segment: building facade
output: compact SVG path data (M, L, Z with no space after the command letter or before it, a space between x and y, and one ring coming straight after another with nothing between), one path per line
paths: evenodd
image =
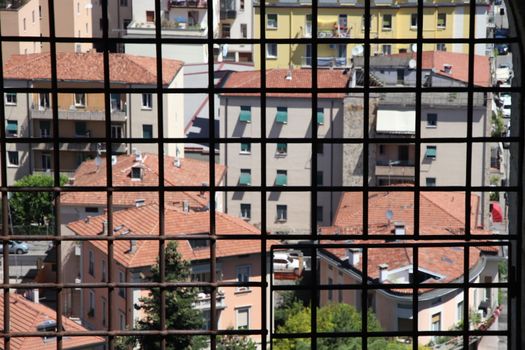
M393 39L408 39L417 37L417 0L377 0L371 2L370 38ZM317 38L364 38L364 0L326 0L319 3L317 24L318 29ZM310 0L284 1L267 1L265 24L267 39L282 38L296 39L312 37L312 9ZM464 1L442 0L424 1L423 26L424 38L468 38L469 24L469 3ZM304 44L266 44L266 68L286 68L290 66L311 66L312 54L311 46ZM318 44L318 67L328 66L345 67L350 65L353 56L352 51L357 45L353 44L346 45L335 42L331 44ZM487 38L488 10L488 0L476 3L476 38ZM413 51L412 43L404 44L383 44L371 45L371 56ZM423 50L438 50L468 53L468 44L441 44L424 44ZM254 5L254 35L259 38L260 8L258 0ZM486 45L476 45L476 54L486 55ZM255 67L260 69L260 57L255 56Z

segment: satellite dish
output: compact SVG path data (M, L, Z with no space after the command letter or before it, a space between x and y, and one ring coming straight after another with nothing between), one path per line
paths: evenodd
M411 45L411 51L413 52L417 52L417 44L415 43Z
M387 219L390 221L392 220L393 216L394 215L392 210L387 210L385 214Z
M416 60L412 59L408 62L408 65L410 69L415 69L417 65L417 64Z
M363 55L364 51L364 47L361 45L359 45L355 47L351 50L353 56L359 56Z

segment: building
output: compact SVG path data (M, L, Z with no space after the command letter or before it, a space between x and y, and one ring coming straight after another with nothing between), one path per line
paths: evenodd
M127 26L131 23L132 17L132 0L121 0L117 1L107 1L108 11L108 37L111 38L121 37L125 36ZM102 5L102 0L92 0L91 15L91 23L93 35L94 38L103 38ZM124 52L123 46L122 44L118 45L113 43L108 43L110 52ZM103 47L97 43L94 45L97 51L102 51Z
M328 139L342 137L344 93L326 93L318 95L318 109L316 115L312 116L311 94L276 93L268 93L266 103L266 137L275 138L309 138L312 132L312 122L317 123L318 138ZM283 190L288 186L308 186L315 181L320 186L341 186L342 145L327 143L318 149L317 154L312 155L312 145L308 143L276 143L267 145L266 154L266 186L282 186ZM261 138L261 102L258 94L241 93L233 91L238 88L257 88L260 84L260 71L233 72L222 87L233 90L220 95L221 137L230 138ZM305 210L310 207L310 194L306 192L269 191L267 199L267 226L269 230L277 232L300 233L309 230L309 221L305 219ZM254 143L222 143L220 153L222 163L228 168L225 183L229 186L261 186L261 145ZM244 192L240 190L226 194L224 211L235 217L241 217L258 227L261 223L260 202L260 194L255 192ZM307 88L311 86L311 69L297 69L290 71L279 69L266 71L266 82L268 88ZM331 192L319 192L317 211L320 224L330 225L331 216L337 205L339 198ZM349 76L338 70L319 70L318 79L321 88L342 88L347 87ZM317 157L318 172L315 179L311 179L311 156Z
M207 0L162 0L161 5L161 38L186 38L207 39L209 30L214 30L208 28L208 9ZM127 27L127 38L155 38L155 0L132 0L132 21ZM163 57L167 57L183 61L187 63L208 63L208 48L206 44L184 44L180 43L175 45L164 44L162 50ZM129 54L137 54L156 57L156 49L154 44L147 45L139 43L125 43L125 52ZM218 6L215 7L218 16ZM214 16L214 23L218 23Z
M418 247L417 272L414 263L414 250L410 247L367 248L367 262L363 261L363 251L357 248L342 249L326 248L320 252L319 276L321 284L333 285L342 284L362 284L363 264L367 263L369 284L407 284L407 288L368 289L367 307L375 313L384 331L412 331L415 326L420 331L449 330L463 322L464 306L464 293L462 289L440 288L438 284L462 282L464 278L464 248L460 246ZM414 243L411 238L414 233L414 194L407 192L378 192L369 194L367 201L363 201L362 193L348 192L343 194L333 228L325 228L325 234L348 234L351 243L367 245L371 242L359 238L363 231L361 210L354 210L367 203L369 212L368 231L370 235L392 235L392 242ZM465 233L465 194L440 192L421 192L420 197L419 235L434 235L438 234L461 235ZM484 246L469 247L469 281L475 283L499 283L498 266L503 259L498 246ZM481 320L486 320L495 312L498 305L498 288L469 288L469 314L480 314ZM333 302L352 304L359 310L363 310L360 290L321 291L320 306ZM411 283L415 281L426 284L418 289L418 325L413 325L413 289ZM471 217L473 229L478 223L479 197L472 195ZM434 337L425 336L417 338L421 345L437 341ZM483 234L488 232L476 228L471 231L476 234ZM392 218L388 219L385 212L391 210ZM478 325L471 325L473 330Z
M12 0L0 2L0 10L1 36L31 36L38 37L42 32L41 13L39 0L32 0L28 1L22 0ZM14 41L12 42L2 42L2 59L4 63L11 55L37 53L41 52L43 44L39 42L21 42Z
M84 53L57 53L58 88L78 88L80 92L57 94L60 137L78 139L78 142L60 143L60 171L70 175L85 160L106 152L106 146L102 143L81 142L82 138L94 137L105 138L105 122L106 118L104 94L84 93L83 89L104 87L103 54L94 52ZM157 152L157 144L136 144L117 142L121 138L156 138L158 134L157 95L150 93L131 93L132 88L153 88L157 87L156 62L154 58L121 54L109 54L111 87L131 89L128 93L110 95L111 136L113 139L112 150L114 154L132 153L134 149L144 152ZM48 93L10 93L5 95L6 103L6 131L9 138L30 137L47 138L53 136L53 96ZM50 53L29 55L15 56L5 64L4 73L6 87L15 88L51 88ZM8 148L8 173L10 182L33 172L48 172L54 169L53 144L42 143L10 144ZM164 137L184 137L184 99L182 94L165 94L163 98L164 108ZM183 87L183 70L181 61L163 59L163 87L178 88ZM184 158L184 146L177 144L165 144L165 154Z
M8 294L9 302L9 331L15 333L55 332L57 332L56 311L44 305L40 304L37 297L34 302L20 295L12 293L0 295L0 303L4 306L4 299ZM34 349L49 350L57 349L57 344L56 337L42 336L43 337L33 336L31 337L13 337L10 341L9 349L16 350ZM92 336L83 335L79 336L68 336L62 338L62 348L69 350L102 350L106 348L104 338L97 336ZM62 317L63 330L70 332L87 332L87 329L76 322L66 317ZM4 308L0 309L0 326L4 329ZM38 293L30 293L34 298ZM4 350L4 345L2 342L0 348Z
M216 36L222 38L245 39L249 39L253 38L253 2L244 0L220 0L220 10L218 32ZM259 52L252 52L253 46L249 44L229 44L220 46L216 54L226 61L245 62L253 62L253 55L259 55Z
M369 184L381 186L402 183L413 183L418 175L422 186L464 186L467 172L467 147L465 143L443 143L425 142L425 138L457 137L463 138L467 137L468 117L467 108L468 94L464 92L427 93L423 90L421 97L421 120L420 133L422 140L421 146L419 174L415 174L415 143L409 142L416 136L416 93L370 93L369 137L394 138L404 138L407 142L393 143L374 143L369 145ZM422 55L422 87L466 87L468 83L468 54L436 51L424 51ZM415 54L395 54L397 55L371 57L370 64L371 81L378 85L388 87L412 87L416 86ZM491 133L491 125L492 93L475 92L473 96L472 133L473 137L488 137ZM471 181L473 186L489 186L490 152L490 143L472 143ZM350 94L345 101L346 105L354 107L346 109L345 137L363 137L363 107L362 94ZM363 175L360 159L357 155L361 152L361 145L345 144L344 179L347 185L361 184ZM489 57L476 55L475 60L474 85L480 87L491 87L491 80ZM354 60L353 76L351 82L352 86L362 86L362 75L363 57L359 57ZM482 198L482 211L487 225L488 215L488 199L486 193L478 193Z
M108 262L106 244L101 241L83 241L81 251L82 267L81 280L85 283L108 281L107 264L113 264L114 275L111 280L119 282L140 283L151 275L151 267L157 264L159 245L157 240L137 240L117 240L114 244L114 262ZM89 329L102 329L108 326L106 312L112 312L114 316L112 328L117 329L124 329L133 325L142 315L139 298L149 294L147 288L118 288L118 295L113 301L112 305L107 305L107 289L91 289L83 291L81 306L81 319ZM261 325L261 313L270 311L261 309L261 288L243 287L221 287L217 294L218 329L258 329L269 325ZM216 244L217 252L217 279L224 282L261 281L261 246L249 240L237 240L218 240ZM158 205L147 205L142 207L123 210L114 213L114 235L159 235L157 219L159 214ZM210 230L210 213L206 211L181 210L181 208L167 205L165 209L165 231L168 236L178 235L207 234ZM178 250L184 259L191 263L191 281L210 281L210 250L208 240L178 240ZM260 235L259 230L240 219L216 212L216 234L245 234ZM106 215L70 223L68 227L74 234L86 237L104 234ZM210 295L204 288L196 300L194 307L203 311L204 316L208 319L210 310ZM268 241L268 251L271 245L278 244L278 241Z
M391 39L408 39L417 37L417 0L376 0L371 2L370 38ZM307 38L312 37L312 9L310 0L285 1L273 0L266 3L266 39L286 39ZM364 38L364 0L325 0L319 3L318 14L318 38ZM433 39L446 38L467 38L469 27L469 2L430 0L424 2L423 27L424 37ZM274 44L266 44L266 68L286 68L292 65L296 67L311 66L312 54L311 46L304 44ZM355 44L346 45L335 41L333 44L318 44L318 67L331 66L342 67L349 66ZM487 38L487 30L489 5L488 1L478 1L476 5L476 38ZM371 44L371 56L412 51L413 47L410 43L402 44ZM468 53L468 44L438 44L424 44L423 49ZM258 0L254 5L254 34L256 38L260 37L260 8ZM476 54L486 55L486 45L476 45ZM255 56L255 67L260 69L260 57Z

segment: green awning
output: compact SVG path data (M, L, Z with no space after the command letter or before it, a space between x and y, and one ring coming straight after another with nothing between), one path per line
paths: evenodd
M7 124L6 130L7 132L16 133L18 128L18 123L16 122L8 121Z
M287 112L288 111L277 111L276 118L276 122L286 124L288 119Z
M317 121L318 125L320 125L324 124L324 112L317 112Z
M286 186L287 184L287 175L283 174L277 174L277 176L275 182L276 186Z
M437 153L437 151L436 147L427 147L426 151L425 156L431 158L435 158Z
M287 144L285 143L277 143L277 152L280 153L286 153L287 151Z
M240 112L239 119L240 121L245 122L251 122L251 111L249 110L241 110Z
M250 185L251 183L251 174L247 173L241 173L240 175L239 184L242 185Z

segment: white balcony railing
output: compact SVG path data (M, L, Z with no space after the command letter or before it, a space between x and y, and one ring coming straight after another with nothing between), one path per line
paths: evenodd
M193 307L198 310L207 310L211 309L211 295L208 293L199 293L197 296L197 300L193 303ZM216 308L218 309L222 309L226 308L225 297L223 292L219 291L216 296Z

